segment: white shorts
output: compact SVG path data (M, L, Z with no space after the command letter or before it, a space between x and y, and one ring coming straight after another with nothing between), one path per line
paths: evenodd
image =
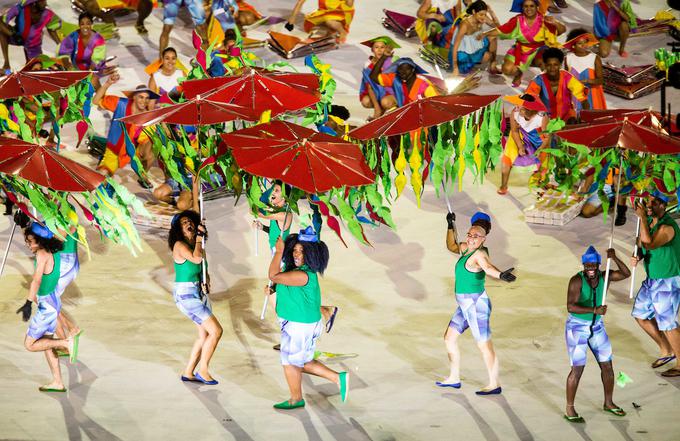
M281 336L280 353L282 365L293 365L298 367L302 367L307 363L313 360L315 351L316 342L322 333L323 325L322 319L314 323L303 323L290 321L279 318L279 322L281 327Z

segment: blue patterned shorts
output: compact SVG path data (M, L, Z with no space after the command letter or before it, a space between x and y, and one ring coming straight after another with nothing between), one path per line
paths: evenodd
M51 294L46 296L38 296L38 307L29 324L27 335L35 339L39 339L46 334L54 334L57 323L57 318L61 308L61 302L55 291Z
M76 277L79 271L79 266L78 255L75 253L61 253L60 275L55 292L58 297L60 297L68 286Z
M680 306L680 276L658 279L646 279L637 294L631 315L636 318L645 320L656 319L660 331L669 331L678 327L678 323L677 319Z
M592 327L592 335L591 332L591 321L569 315L565 327L565 336L567 348L571 366L585 366L587 357L587 351L589 347L597 361L601 363L611 361L612 357L612 347L605 329L603 320L599 317Z
M198 26L204 24L206 20L205 13L203 7L203 0L164 0L164 10L163 23L166 25L174 25L180 8L182 5L186 6L191 16L194 25Z
M492 308L489 298L485 291L481 293L465 294L456 294L456 299L458 306L450 321L449 326L461 334L469 327L472 333L474 339L478 342L483 342L491 339L491 333L489 320Z
M321 334L323 326L322 319L314 323L307 323L293 322L279 318L281 329L280 356L282 365L293 365L298 367L302 367L307 363L313 360L315 351L316 342Z
M211 307L207 296L202 296L198 282L175 282L173 293L174 300L178 309L195 323L200 325L212 315Z

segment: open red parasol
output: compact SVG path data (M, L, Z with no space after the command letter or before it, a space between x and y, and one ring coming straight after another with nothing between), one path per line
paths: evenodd
M104 176L89 168L62 156L52 148L5 137L0 137L0 173L17 176L37 184L57 191L76 192L84 192L94 190L105 180Z
M205 95L213 101L238 105L248 107L256 116L255 121L264 112L270 109L272 117L285 112L296 111L314 105L321 99L318 91L319 83L318 77L314 74L306 74L248 69L242 75L234 76L220 77L189 81L182 83L182 88L187 98L192 98L198 95Z
M24 69L12 73L0 79L0 99L7 99L25 96L31 96L46 92L53 92L70 86L84 79L93 72L87 71L33 71Z
M338 187L369 185L374 181L375 176L366 163L363 154L358 146L336 137L320 133L298 125L282 121L274 121L226 134L221 135L224 142L218 150L218 155L226 154L226 148L230 148L239 167L251 174L268 178L280 180L309 193L321 193Z
M612 119L619 120L627 119L632 122L646 127L659 128L663 128L661 113L648 109L609 109L607 110L581 110L580 117L582 122L598 123L602 122L611 121ZM677 131L677 122L672 122L671 127L672 132Z
M400 135L417 130L434 126L457 119L489 105L498 99L501 95L489 95L461 94L457 95L439 96L421 99L410 103L371 121L362 126L351 131L348 135L355 139L364 140L386 136Z

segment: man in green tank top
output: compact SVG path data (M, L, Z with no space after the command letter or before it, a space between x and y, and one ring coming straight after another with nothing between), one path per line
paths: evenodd
M643 260L647 278L642 284L635 300L632 315L645 332L653 339L660 349L660 357L651 364L654 369L675 360L675 367L663 372L661 376L672 377L680 376L680 365L677 360L680 355L680 331L677 318L680 307L680 230L677 224L665 211L670 198L660 192L655 191L646 205L637 204L636 213L640 219L640 235L639 244L642 252L633 258L633 266L637 265L639 260Z
M600 270L601 257L591 245L582 257L583 270L571 278L568 286L567 309L569 313L565 326L565 337L571 368L566 385L566 410L564 417L568 422L581 423L586 421L575 411L574 402L576 393L586 362L588 349L590 349L598 362L600 367L605 396L603 410L618 416L625 416L626 412L613 403L614 374L612 364L612 348L602 318L607 313L607 307L604 301L604 282L605 276ZM618 270L609 270L609 281L619 281L630 277L630 270L616 255L614 249L608 249L607 254L617 265Z

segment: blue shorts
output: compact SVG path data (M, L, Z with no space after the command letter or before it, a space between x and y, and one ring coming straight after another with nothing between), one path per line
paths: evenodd
M200 325L212 315L211 307L207 296L203 296L200 291L200 287L198 282L175 282L173 293L174 300L178 309L195 323Z
M61 260L60 269L60 275L55 292L58 297L60 297L68 286L76 277L79 271L79 262L77 253L62 253L60 256Z
M54 334L57 323L57 318L61 308L61 302L55 291L52 294L44 296L38 296L38 307L29 324L27 335L35 339L39 339L46 334Z
M631 315L636 318L646 320L656 319L659 330L664 331L669 331L678 327L678 323L677 318L680 305L680 276L676 276L671 278L653 279L647 278L643 283L636 297Z
M586 204L596 207L601 207L602 203L597 191L591 194L586 201ZM606 197L611 200L614 198L615 194L611 185L606 183L603 188L603 191Z
M461 334L469 327L472 333L474 339L478 342L483 342L491 339L491 333L489 321L492 308L489 298L485 291L481 293L465 294L456 294L456 299L458 306L450 321L449 326Z
M586 362L588 347L590 349L598 362L601 363L611 361L612 357L612 347L605 329L602 319L598 318L592 328L591 334L591 321L569 315L565 327L565 338L571 366L585 366Z
M166 25L174 25L181 5L187 7L191 16L194 25L198 26L205 23L206 19L202 0L164 0L164 12L163 23Z
M302 367L307 363L313 360L315 351L316 343L321 334L323 327L322 319L314 323L303 323L290 321L279 318L281 330L280 355L282 365L293 365L298 367Z

